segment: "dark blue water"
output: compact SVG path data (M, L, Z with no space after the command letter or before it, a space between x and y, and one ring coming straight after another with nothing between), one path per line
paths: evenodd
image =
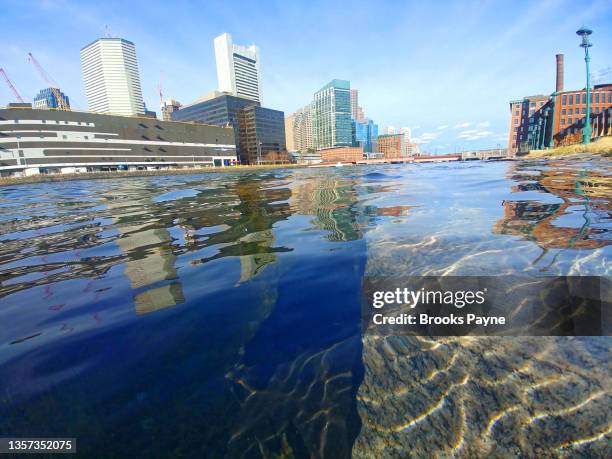
M0 188L0 436L76 437L82 457L392 457L432 453L470 457L478 452L510 457L513 452L598 456L610 445L610 338L571 339L467 338L373 342L360 334L361 282L365 275L583 274L609 276L612 233L610 164L604 161L556 162L434 164L250 172L49 183ZM549 434L559 421L576 433L562 438ZM497 400L485 409L485 393ZM526 439L539 438L537 451ZM486 379L494 366L498 379Z

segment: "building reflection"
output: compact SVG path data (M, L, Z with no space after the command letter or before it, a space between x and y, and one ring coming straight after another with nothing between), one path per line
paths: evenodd
M120 234L115 243L126 257L124 273L129 279L131 288L135 292L133 298L136 315L143 315L180 304L185 301L182 289L175 266L177 257L173 254L172 239L168 230L164 225L151 221L141 221L143 216L154 215L155 204L150 193L142 193L139 183L130 181L105 196L108 209L114 221L114 226Z
M547 203L536 200L510 201L503 201L504 215L493 227L493 233L522 236L532 240L544 249L593 249L605 246L612 242L609 233L610 229L599 223L601 219L605 219L609 211L609 198L612 194L612 182L609 177L595 170L583 171L570 170L559 167L552 167L544 171L534 180L534 176L516 171L511 178L520 183L512 188L512 192L540 191L562 199L560 203Z
M298 186L293 192L291 199L292 208L297 214L314 216L312 223L315 228L329 232L328 239L335 241L349 241L358 239L362 237L362 233L358 224L358 212L355 207L357 200L356 181L339 179L331 180L319 180L309 181Z

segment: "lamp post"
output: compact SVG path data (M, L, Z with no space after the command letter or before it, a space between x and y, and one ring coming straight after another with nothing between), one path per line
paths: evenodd
M586 74L586 116L583 131L583 144L589 144L591 136L590 117L590 75L589 66L590 58L588 49L592 46L588 39L589 36L593 31L583 26L575 33L582 37L582 42L579 46L584 48L585 52Z
M544 150L545 146L546 131L547 127L547 122L550 110L547 106L544 110L543 115L543 126L542 133L540 141L540 145L539 149Z
M555 121L556 101L557 93L556 91L552 93L551 98L551 108L552 114L551 118L552 118L550 126L551 135L549 141L548 148L554 148L554 141L555 125Z

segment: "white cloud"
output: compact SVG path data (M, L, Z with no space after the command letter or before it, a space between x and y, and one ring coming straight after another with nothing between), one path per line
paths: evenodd
M494 133L486 130L471 129L467 130L461 131L457 137L457 139L468 141L474 141L479 140L490 137L494 135Z
M449 125L440 125L442 126L438 126L437 129L438 130L443 130L449 127L447 126Z
M425 144L431 142L431 141L436 139L440 134L441 133L431 132L425 132L421 135L416 137L411 140L415 143Z
M465 122L457 124L454 127L454 129L465 128L471 126L471 123L469 122Z
M490 122L488 121L485 121L478 123L477 127L488 127L490 126Z

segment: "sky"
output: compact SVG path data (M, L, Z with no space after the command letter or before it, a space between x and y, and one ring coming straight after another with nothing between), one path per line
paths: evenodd
M549 94L555 90L555 53L565 54L565 89L579 89L585 86L584 54L575 32L583 23L592 29L591 67L596 79L612 65L612 0L476 1L296 1L280 0L238 1L136 1L0 0L1 64L24 97L31 100L45 84L26 58L30 51L69 97L74 109L87 110L79 53L81 48L96 39L108 35L128 39L136 45L143 95L148 108L159 112L159 82L165 98L174 98L185 104L217 88L213 38L227 31L238 45L256 44L260 49L263 106L289 113L311 101L314 92L334 78L349 80L359 92L360 103L369 118L381 126L409 127L423 151L442 153L506 145L509 120L509 101L536 94ZM14 99L7 86L0 82L0 106Z

